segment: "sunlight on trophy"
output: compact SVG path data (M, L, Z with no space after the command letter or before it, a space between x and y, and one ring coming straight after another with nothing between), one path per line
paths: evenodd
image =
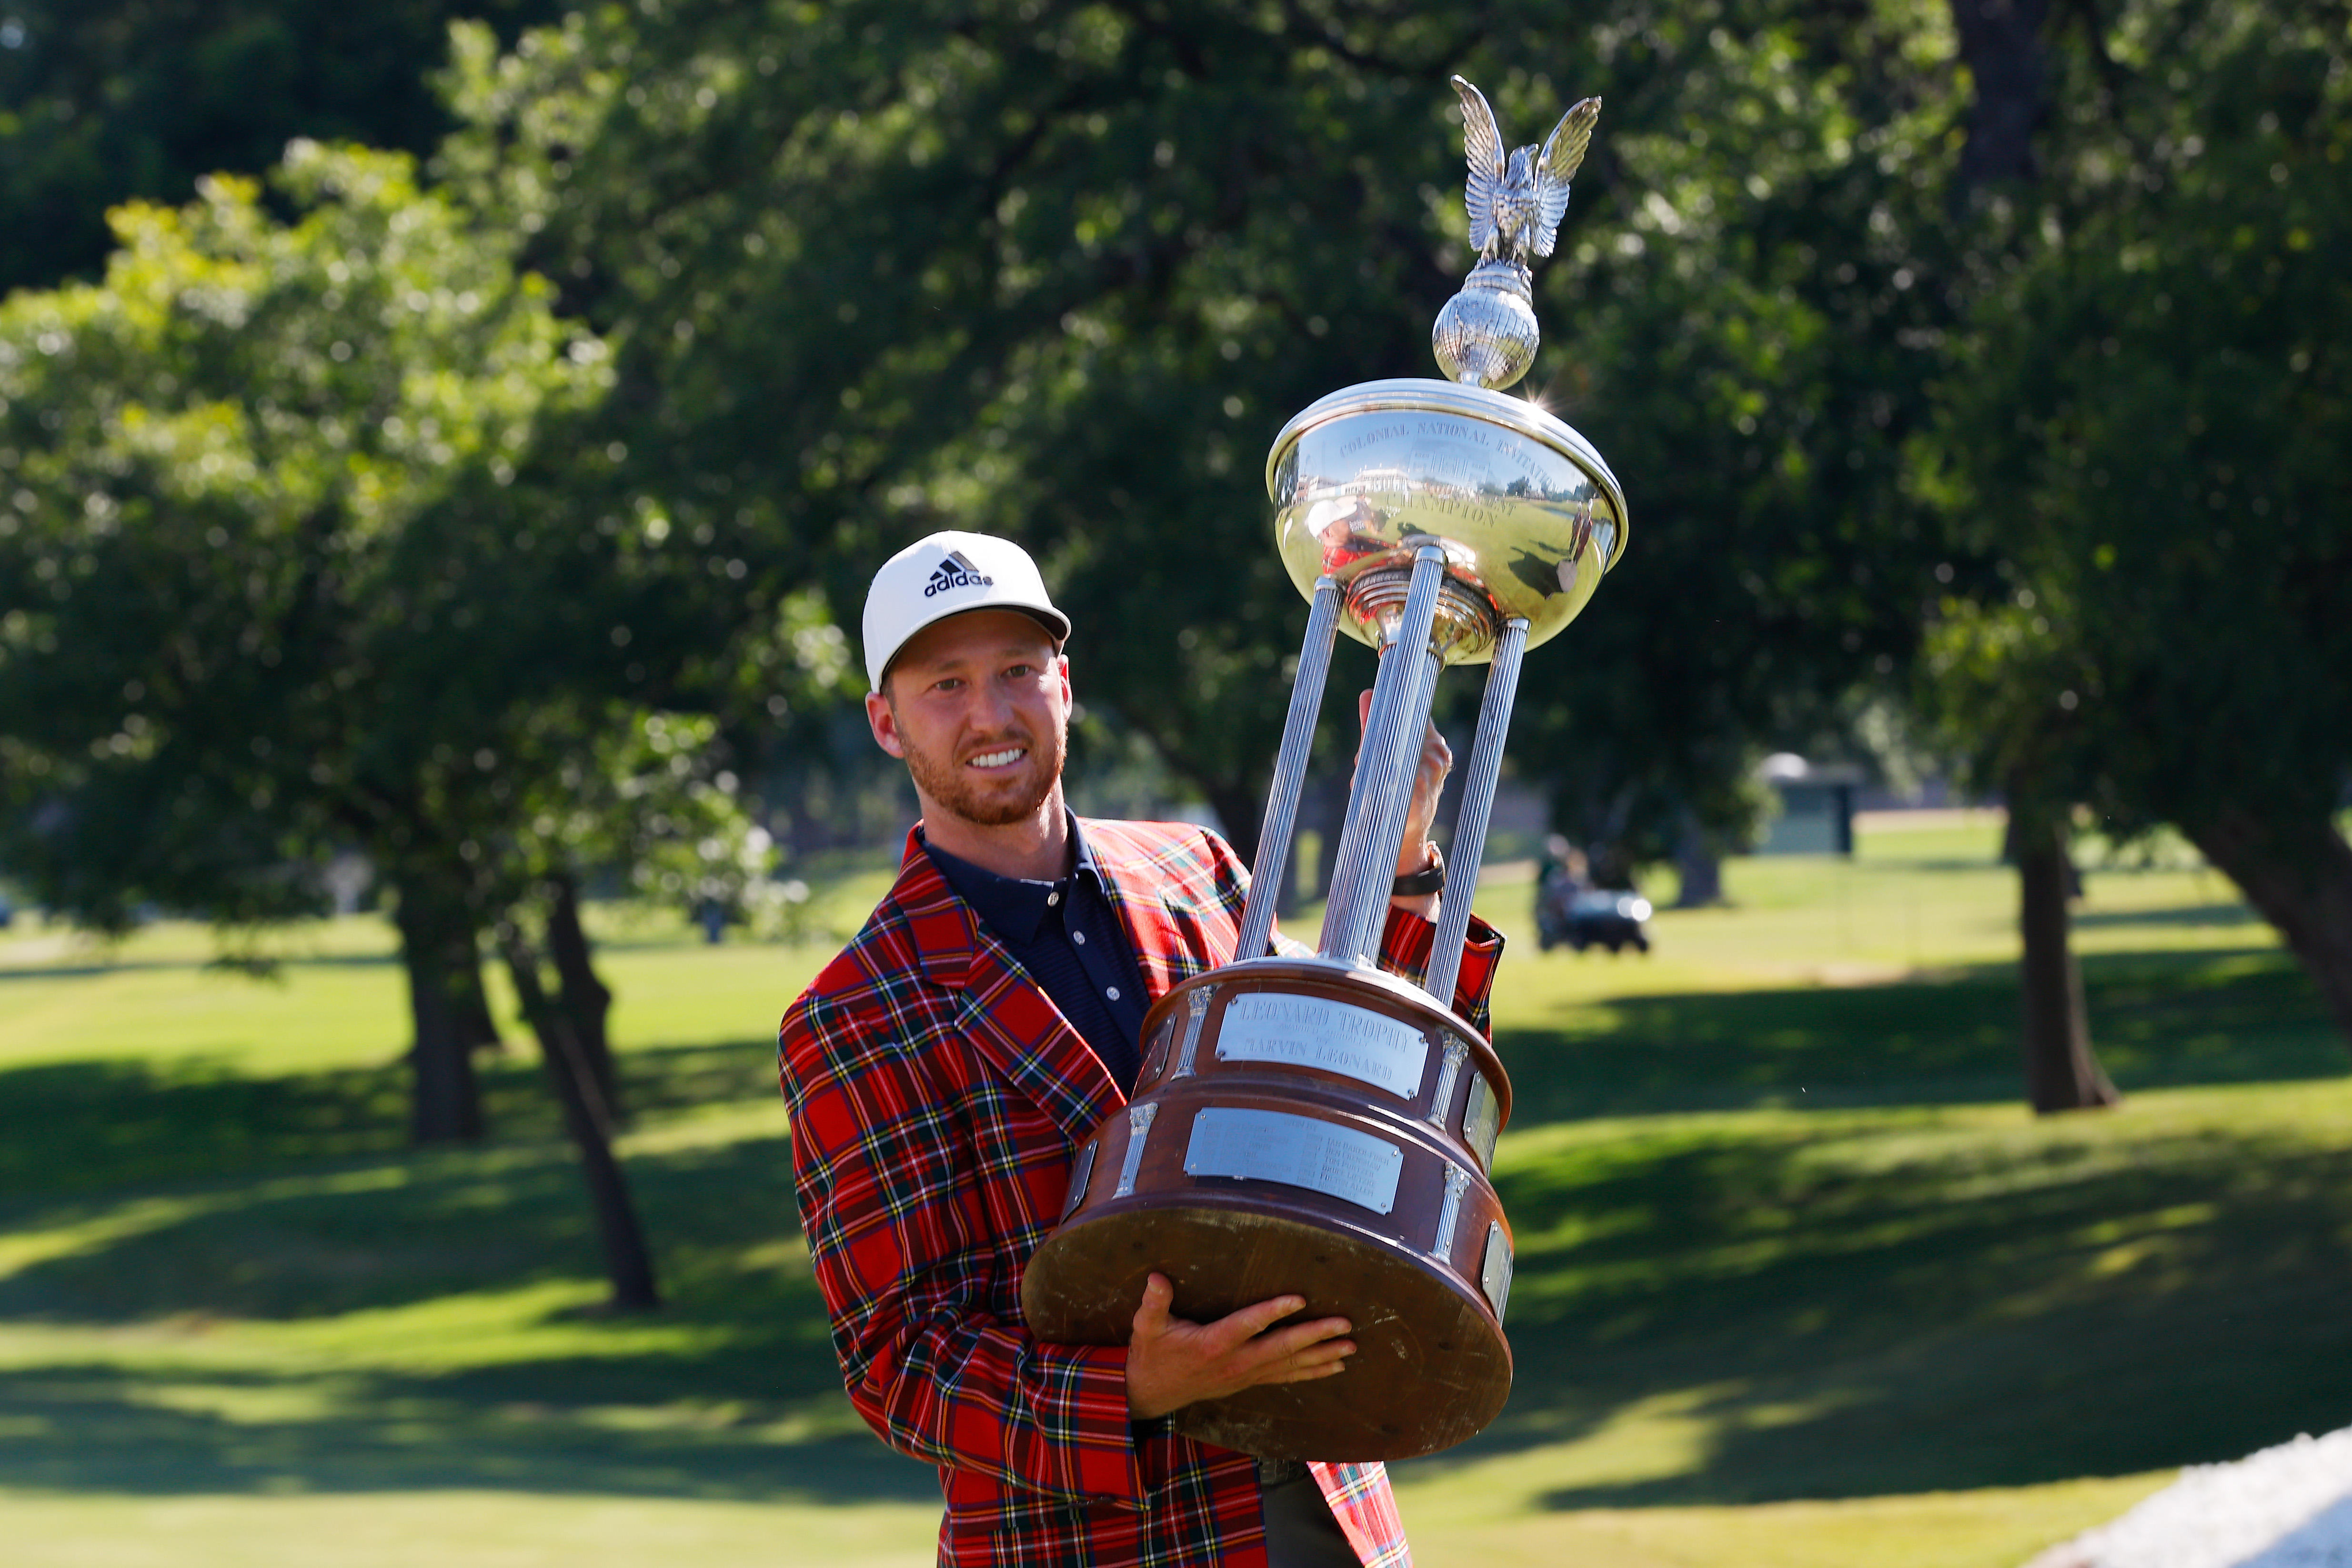
M1336 634L1342 629L1376 649L1380 664L1316 954L1247 957L1174 987L1148 1015L1136 1097L1078 1151L1062 1222L1028 1265L1022 1297L1030 1330L1046 1342L1124 1343L1148 1273L1171 1276L1178 1315L1202 1321L1288 1291L1307 1296L1304 1316L1348 1315L1359 1348L1339 1377L1251 1389L1178 1412L1179 1430L1246 1453L1333 1461L1401 1458L1459 1444L1492 1421L1508 1394L1512 1361L1502 1326L1515 1262L1510 1231L1487 1173L1511 1091L1496 1053L1451 1006L1522 656L1575 618L1625 546L1626 504L1610 468L1581 436L1530 401L1505 394L1528 370L1538 343L1528 261L1549 256L1601 107L1591 98L1571 108L1542 147L1507 151L1484 96L1462 78L1470 237L1480 260L1435 322L1433 348L1449 380L1383 379L1334 392L1291 418L1276 440L1265 468L1278 549L1311 607L1236 953L1266 954ZM1488 665L1425 988L1375 968L1424 729L1444 667Z

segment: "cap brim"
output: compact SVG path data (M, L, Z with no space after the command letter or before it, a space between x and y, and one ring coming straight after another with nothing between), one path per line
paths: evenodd
M873 689L879 693L904 648L929 627L960 616L986 612L1013 613L1033 619L1053 637L1057 652L1069 638L1073 626L1060 611L1024 605L997 603L971 605L947 610L908 629L886 659L873 680Z

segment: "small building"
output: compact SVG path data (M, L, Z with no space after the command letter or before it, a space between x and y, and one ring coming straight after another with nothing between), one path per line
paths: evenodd
M1780 752L1765 759L1759 774L1778 796L1780 814L1768 823L1754 853L1759 855L1853 855L1853 821L1855 799L1865 780L1861 770L1850 764L1813 764L1793 753Z

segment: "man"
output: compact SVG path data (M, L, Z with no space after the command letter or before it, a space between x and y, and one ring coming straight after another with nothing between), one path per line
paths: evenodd
M1065 807L1061 782L1072 689L1062 646L1071 632L1025 552L1004 540L951 531L924 539L887 562L873 580L863 620L875 740L908 766L921 809L897 884L856 939L791 1007L781 1028L781 1079L792 1109L799 1207L851 1401L887 1443L939 1464L946 1506L939 1555L944 1564L1396 1566L1411 1561L1381 1466L1266 1464L1174 1434L1166 1417L1187 1404L1258 1384L1339 1375L1353 1347L1345 1319L1285 1322L1304 1302L1286 1295L1203 1325L1177 1318L1167 1278L1151 1276L1125 1347L1049 1346L1026 1333L1018 1303L1021 1270L1060 1215L1075 1150L1134 1089L1144 1012L1176 983L1233 959L1247 874L1223 840L1193 826L1080 821ZM1425 837L1449 757L1433 729L1426 737L1381 963L1411 978L1425 968L1443 867ZM1500 938L1475 921L1454 1006L1481 1027Z

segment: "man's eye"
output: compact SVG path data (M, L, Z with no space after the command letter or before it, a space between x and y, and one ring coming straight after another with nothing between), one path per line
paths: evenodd
M1015 679L1025 679L1036 673L1036 667L1024 664L1012 667L1006 671L1008 678Z
M932 689L934 691L948 692L960 689L962 684L961 678L945 678L935 683Z

